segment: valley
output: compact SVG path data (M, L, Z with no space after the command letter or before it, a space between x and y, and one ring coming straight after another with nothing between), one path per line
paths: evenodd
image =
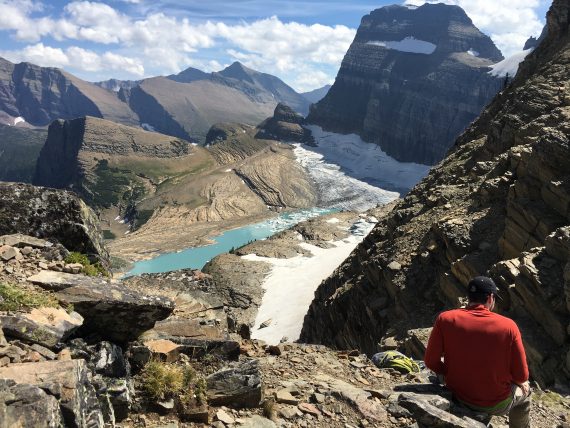
M489 356L488 341L495 330L481 329L481 323L501 319L500 343L511 356L516 342L519 368L532 391L528 417L534 428L568 428L570 411L570 2L553 0L544 22L529 23L540 6L513 6L509 13L521 22L516 33L491 33L506 10L498 3L487 9L469 3L408 1L363 12L333 0L327 13L285 2L272 6L283 15L255 19L267 6L224 2L223 17L209 5L133 2L66 2L48 8L6 0L4 10L30 24L29 31L0 28L5 38L0 60L0 428L176 428L413 427L485 428L513 426L514 416L458 400L450 371L449 340L440 339L447 386L424 359L436 333L445 336L438 314L483 311L456 339L462 349L469 347L479 356L458 383L473 381L486 388L484 402L504 404L485 382L501 371L506 394L519 379L512 374L512 362ZM485 294L485 302L475 306L471 278L485 274L498 286ZM349 29L344 18L359 13Z

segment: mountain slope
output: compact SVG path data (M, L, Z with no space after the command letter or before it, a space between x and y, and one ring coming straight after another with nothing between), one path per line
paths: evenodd
M46 126L53 120L61 118L65 119L88 115L103 118L124 124L137 125L139 120L126 104L120 100L112 93L93 84L84 81L59 69L42 67L27 63L14 64L0 57L0 110L14 118L21 117L34 126Z
M326 85L324 86L311 91L300 94L304 97L311 103L316 103L318 102L326 96L331 87L331 85Z
M488 67L502 59L502 55L490 39L479 31L461 8L442 4L427 4L415 9L394 5L375 10L363 18L354 40L343 61L335 82L326 96L311 109L307 122L319 125L329 131L359 134L363 139L380 145L384 151L397 160L433 164L441 160L455 139L480 113L483 108L503 85L503 80L489 75Z
M570 7L567 1L555 0L548 15L548 34L543 42L522 64L514 82L494 100L481 116L457 141L451 153L386 216L360 246L319 289L305 319L301 340L326 344L345 349L358 348L367 353L377 352L378 344L391 338L410 351L416 350L414 337L426 336L426 331L414 329L431 327L434 317L439 311L459 305L469 279L476 274L488 274L497 282L504 300L499 304L498 311L514 319L521 329L533 379L543 385L567 385L570 377L569 348L570 302L570 181L568 173L570 154L570 108L568 66L570 55L569 17Z
M255 125L271 115L276 104L274 101L254 99L239 90L232 87L209 80L201 80L188 83L180 83L164 77L157 77L142 81L140 85L130 91L129 102L132 109L139 115L141 122L151 124L157 131L182 138L204 142L208 131L213 124L221 122L234 122Z
M277 104L279 102L286 104L294 110L304 115L308 113L309 104L305 98L294 90L280 79L267 73L262 73L251 69L238 62L235 62L225 69L217 73L211 74L214 80L221 78L224 83L260 100L262 102L268 102Z
M43 129L32 129L12 126L0 125L0 181L7 181L31 183L35 171L36 161L45 142L47 134L47 131Z

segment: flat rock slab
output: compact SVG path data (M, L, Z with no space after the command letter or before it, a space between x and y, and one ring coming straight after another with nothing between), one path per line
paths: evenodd
M99 278L87 276L48 270L43 270L37 274L27 278L27 281L39 286L44 289L52 291L59 291L67 288L81 285L90 286L95 285L108 286L110 282Z
M12 234L10 235L6 235L0 236L0 245L9 245L9 246L21 248L29 246L30 247L39 249L52 247L54 245L50 242L45 240L22 234Z
M18 249L14 247L6 245L2 245L1 247L0 245L0 259L5 262L10 260L16 258L20 253Z
M86 319L82 328L83 332L98 334L101 338L113 342L122 343L134 340L142 333L152 328L155 322L166 318L172 313L174 306L170 299L154 296L140 295L120 286L109 284L101 285L97 283L79 285L63 289L56 293L56 298L64 303L73 305L74 309Z
M76 312L67 313L65 310L48 307L36 308L29 313L16 313L8 315L0 315L0 327L3 331L5 336L20 339L26 342L39 344L49 348L53 348L66 339L83 324L83 317Z
M353 406L367 419L378 422L386 420L388 416L385 408L378 400L371 400L372 394L365 390L354 386L348 383L326 375L318 375L317 379L327 384L331 390L332 394L347 402L349 404Z
M0 379L0 427L26 427L49 428L58 428L63 426L63 420L59 404L57 399L36 386L25 384L17 384L13 380L7 379Z
M19 384L29 384L38 386L52 396L57 398L64 418L65 426L88 427L104 427L103 416L93 387L90 382L87 366L84 360L72 360L70 361L50 361L46 362L14 364L0 369L0 378L10 379Z
M398 399L398 404L410 411L415 419L421 424L425 426L434 426L444 428L485 428L486 425L467 417L460 418L437 407L422 399L421 396L410 393L401 393Z
M207 383L207 395L209 404L217 406L222 406L222 405L239 408L253 408L258 407L263 397L263 393L262 380L258 361L256 359L237 363L231 367L217 372L211 375L206 379Z
M239 426L242 428L275 428L278 426L274 422L266 418L256 415L254 416L243 420L243 423Z

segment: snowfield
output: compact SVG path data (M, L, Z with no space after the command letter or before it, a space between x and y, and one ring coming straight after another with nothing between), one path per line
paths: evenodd
M294 151L298 161L307 171L316 184L320 195L319 206L334 209L364 211L377 205L389 203L410 189L428 173L430 166L420 164L399 162L387 155L378 145L364 142L357 134L342 135L324 131L320 127L312 125L307 127L313 134L317 147L295 144Z
M151 125L147 123L142 123L141 126L144 130L151 132L157 132L155 128Z
M368 41L367 44L377 46L384 47L388 49L395 50L402 52L424 54L430 55L435 51L437 47L435 44L425 41L417 39L412 36L407 37L400 41Z
M515 76L518 70L520 63L531 53L533 49L529 49L524 51L519 52L507 58L502 61L491 66L491 71L488 73L497 77L506 77L508 73L511 78Z
M315 291L322 281L332 274L337 267L349 256L352 251L364 238L374 226L372 219L361 219L351 230L351 235L347 239L330 242L336 247L328 249L323 249L307 243L298 244L311 253L311 257L298 256L290 259L281 259L260 257L254 254L243 256L244 260L263 261L272 264L272 270L266 277L263 284L265 292L262 302L257 314L254 327L252 331L252 338L263 340L270 344L278 344L283 337L287 337L290 342L298 339L300 335L304 318L313 299ZM271 318L271 322L268 327L260 329L259 325Z

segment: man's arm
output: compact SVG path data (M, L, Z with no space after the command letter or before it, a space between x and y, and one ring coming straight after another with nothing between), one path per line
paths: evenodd
M525 352L520 332L517 326L515 325L514 337L511 349L511 372L512 382L521 385L528 381L529 375Z
M439 316L436 320L429 339L424 358L424 361L427 367L433 371L438 374L444 374L444 365L441 360L443 353L443 338L440 323L440 319Z

